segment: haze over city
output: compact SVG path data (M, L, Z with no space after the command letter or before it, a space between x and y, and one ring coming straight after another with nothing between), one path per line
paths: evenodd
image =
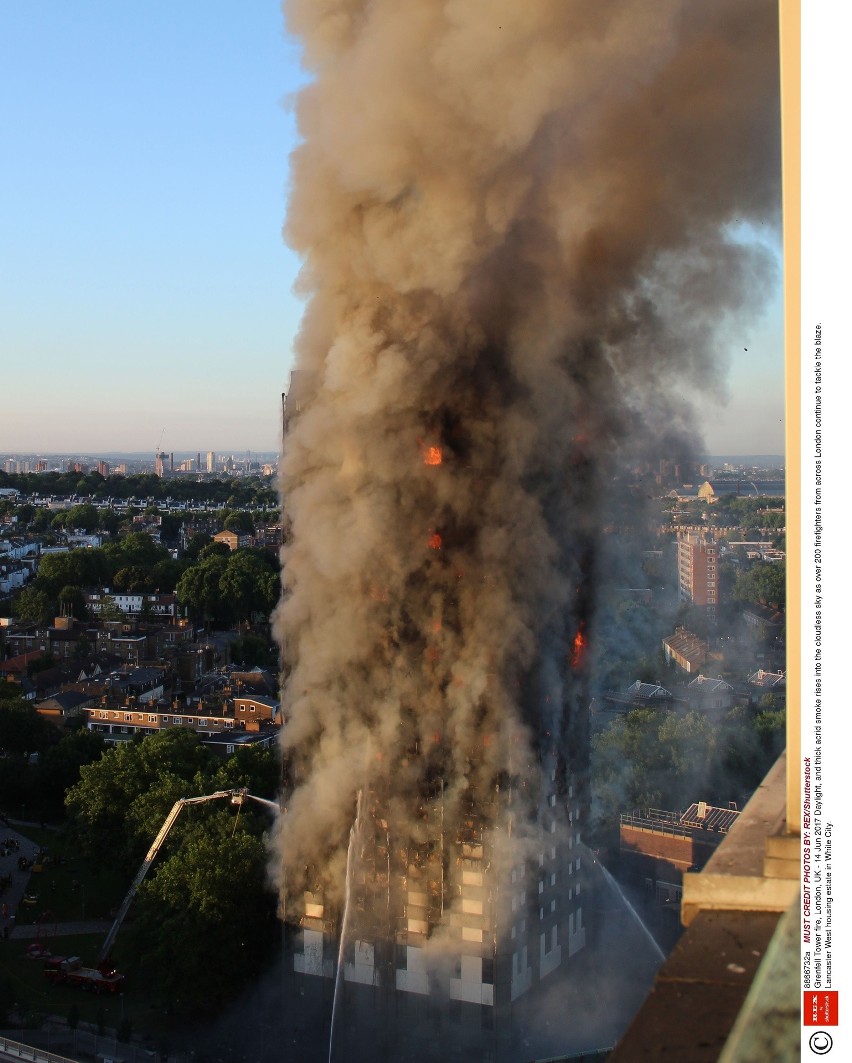
M281 238L289 188L288 155L297 138L289 101L306 78L299 67L299 45L286 35L278 3L235 5L229 3L120 5L98 0L77 7L47 0L39 5L10 5L3 15L2 116L8 164L0 175L0 226L4 247L0 310L5 392L9 397L0 426L0 450L10 453L152 452L160 444L165 451L276 451L280 443L280 395L287 387L302 305L293 290L300 264ZM728 322L718 360L731 366L726 390L708 388L698 403L708 453L783 453L783 358L779 267L767 307L757 319ZM779 256L775 238L744 229L742 239L766 240L771 256Z

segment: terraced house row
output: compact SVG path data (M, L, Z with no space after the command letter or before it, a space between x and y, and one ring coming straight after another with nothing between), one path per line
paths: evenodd
M275 741L281 722L280 703L271 697L260 694L224 699L220 705L214 706L201 703L181 705L179 699L166 707L158 703L138 705L132 696L120 705L111 706L105 703L87 706L82 711L88 729L100 733L108 744L119 744L139 735L149 735L169 727L187 727L194 731L204 743L225 753L233 752L239 745L270 745Z

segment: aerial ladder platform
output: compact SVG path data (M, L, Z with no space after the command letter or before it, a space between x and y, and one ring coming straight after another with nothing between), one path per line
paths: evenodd
M209 795L179 799L175 802L150 847L119 908L114 921L102 945L97 962L98 969L105 963L111 951L120 928L139 888L184 807L219 799L230 798L232 804L240 806L248 799L264 805L277 815L280 810L278 805L271 801L250 794L246 788L236 788L216 792Z

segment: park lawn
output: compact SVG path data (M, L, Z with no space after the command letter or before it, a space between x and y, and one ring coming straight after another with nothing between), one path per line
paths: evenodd
M38 938L0 940L0 979L24 1012L35 1016L56 1015L67 1018L72 1005L76 1005L81 1023L102 1023L109 1028L116 1028L123 1017L130 1019L134 1032L156 1037L168 1030L170 1020L156 1000L157 996L132 961L130 951L123 948L121 932L114 946L112 957L115 966L127 978L124 994L91 994L79 988L49 982L43 975L43 961L27 958L27 946L38 940L55 954L80 957L85 966L95 966L106 933L64 936L56 933L57 924L87 920L112 920L133 879L107 862L95 866L76 854L72 845L61 831L28 827L20 832L41 848L46 856L40 871L30 875L26 893L38 897L35 905L20 904L16 913L16 924L40 924ZM132 923L132 910L126 922Z
M22 924L42 923L47 930L52 923L112 918L130 885L131 878L107 861L97 867L77 856L72 845L62 832L27 827L25 836L42 848L46 855L39 872L32 872L26 892L37 899L35 904L21 903L17 913L17 923Z
M17 1010L30 1017L34 1025L40 1025L39 1020L49 1015L67 1018L75 1005L81 1022L116 1030L124 1017L130 1020L134 1034L155 1038L169 1029L169 1019L147 988L146 981L133 966L122 966L121 948L117 948L114 957L117 969L127 978L123 994L95 994L76 987L52 983L43 974L43 960L29 958L26 951L31 940L15 938L0 942L0 981L3 985L3 997L18 1006ZM84 965L94 965L103 941L103 935L89 934L51 937L46 943L57 954L64 956L80 956Z

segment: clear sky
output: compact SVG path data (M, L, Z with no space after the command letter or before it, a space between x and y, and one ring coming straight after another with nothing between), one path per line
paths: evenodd
M280 395L287 382L301 306L291 292L298 265L281 238L287 196L287 157L296 133L289 102L300 81L297 44L287 39L278 0L153 0L141 4L116 0L0 0L0 124L4 153L0 182L0 453L151 451L161 442L165 451L275 451L279 444ZM708 450L713 453L779 453L784 450L780 297L763 320L723 353L732 363L730 407L705 403Z

